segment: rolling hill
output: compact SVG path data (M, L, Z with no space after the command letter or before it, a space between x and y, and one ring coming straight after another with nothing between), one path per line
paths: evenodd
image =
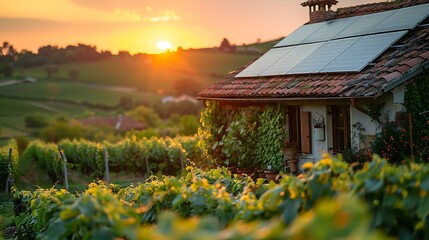
M48 78L46 67L22 68L15 69L14 79L0 79L0 133L0 142L12 137L28 135L28 131L24 125L24 117L32 113L38 112L47 114L52 116L61 115L72 117L80 117L89 112L99 115L113 115L117 113L114 108L123 96L131 98L136 102L157 103L162 97L168 95L181 95L177 90L177 82L184 80L193 84L193 89L200 90L217 81L230 72L257 58L261 54L273 46L278 40L248 45L246 48L259 49L260 53L243 54L243 46L237 48L241 53L231 53L219 52L212 49L204 50L193 50L155 55L140 54L135 56L125 57L114 56L100 61L68 63L55 65L59 71ZM69 72L74 69L80 72L77 78L72 78ZM37 82L31 83L21 80L29 77L36 78ZM103 105L106 109L93 108L97 105ZM1 84L7 82L11 84Z

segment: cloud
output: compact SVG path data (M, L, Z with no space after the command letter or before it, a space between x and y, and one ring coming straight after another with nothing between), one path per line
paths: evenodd
M142 17L135 11L127 9L114 9L113 14L112 12L111 18L107 18L111 21L114 22L119 22L123 21L128 22L137 22L142 20Z
M173 11L169 10L166 10L159 12L158 16L153 16L145 19L151 22L160 22L175 21L180 20L180 17Z

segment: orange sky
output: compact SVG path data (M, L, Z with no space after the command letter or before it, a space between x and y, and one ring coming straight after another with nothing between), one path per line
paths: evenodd
M127 50L133 53L143 52L150 53L160 53L156 46L157 41L162 40L171 42L173 50L180 46L186 49L218 46L224 37L228 38L230 42L240 45L244 43L252 43L259 39L263 41L275 39L286 35L301 25L308 21L308 9L301 7L300 3L305 0L153 0L18 0L7 1L0 1L0 41L7 41L11 43L18 49L28 49L34 51L39 47L48 44L62 46L79 43L94 45L103 50L110 50L114 53L120 50ZM342 7L373 2L380 2L380 0L340 0L338 7Z

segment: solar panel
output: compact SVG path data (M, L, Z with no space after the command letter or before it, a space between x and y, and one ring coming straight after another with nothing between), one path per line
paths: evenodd
M296 47L284 47L282 48L275 48L270 50L261 57L254 62L238 74L237 73L236 77L254 77L258 76L265 70L276 62L284 56L295 48Z
M263 72L260 76L265 76L282 75L287 73L299 63L307 57L324 44L325 43L315 43L311 44L300 45L293 48L294 49L284 56Z
M334 20L326 22L326 24L304 40L302 43L309 43L314 42L331 40L332 39L337 35L348 27L353 23L361 17L352 17L350 18L349 18Z
M421 4L423 5L418 5L411 7L404 8L400 9L390 17L384 21L379 25L372 30L371 33L375 33L400 30L412 29L429 16L429 4Z
M337 35L336 34L335 38L340 38L365 35L374 30L375 26L376 27L391 16L399 10L392 10L390 11L383 12L362 16L360 17L348 27Z
M362 70L369 63L375 59L400 38L408 32L406 31L401 31L399 32L395 32L385 33L373 35L364 36L352 46L344 52L329 64L319 72L358 72Z
M363 37L354 37L352 38L342 39L330 41L326 43L315 51L305 59L287 73L291 74L296 74L315 73L319 72L323 68L331 62Z
M360 16L304 25L282 40L269 51L235 77L246 77L269 76L291 74L300 74L334 72L357 72L362 70L372 61L378 57L395 42L409 31L425 20L429 15L429 3L400 9Z
M304 25L297 29L288 36L275 45L274 47L278 47L291 45L295 45L301 43L301 42L312 34L326 24L326 22L319 22L321 23L310 24Z

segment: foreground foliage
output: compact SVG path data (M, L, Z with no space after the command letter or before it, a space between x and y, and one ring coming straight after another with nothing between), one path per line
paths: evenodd
M376 157L355 174L343 160L326 157L314 166L306 164L307 173L297 177L284 175L277 184L273 182L264 183L264 179L253 180L248 177L231 176L225 168L203 171L197 168L188 167L188 173L180 177L157 177L153 176L143 183L122 189L115 185L100 182L90 184L85 192L74 195L64 190L48 189L39 189L33 192L23 191L16 191L14 195L18 211L16 220L19 237L24 238L55 239L112 239L116 238L137 239L228 239L244 238L249 239L274 238L301 239L327 239L348 237L358 239L383 239L379 232L404 239L423 239L429 237L429 165L391 166L386 161Z

